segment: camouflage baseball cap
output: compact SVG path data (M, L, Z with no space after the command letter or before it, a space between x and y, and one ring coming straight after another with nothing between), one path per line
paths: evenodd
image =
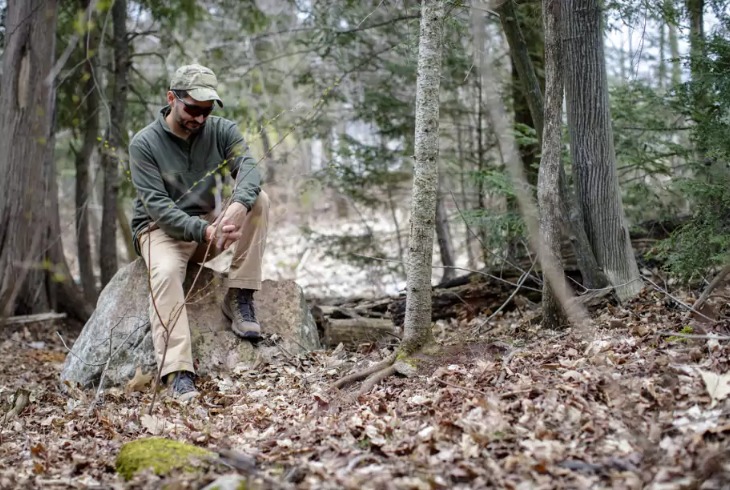
M172 77L170 84L170 90L185 90L194 99L198 101L205 101L214 100L223 108L223 103L217 92L217 78L213 71L208 68L198 64L192 64L179 67Z

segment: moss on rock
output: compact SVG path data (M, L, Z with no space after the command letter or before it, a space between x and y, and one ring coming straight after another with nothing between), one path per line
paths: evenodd
M116 470L126 481L130 479L139 471L150 467L157 475L164 476L175 470L194 472L200 467L192 459L205 459L213 455L210 451L187 443L161 438L147 438L129 442L122 447L116 461Z

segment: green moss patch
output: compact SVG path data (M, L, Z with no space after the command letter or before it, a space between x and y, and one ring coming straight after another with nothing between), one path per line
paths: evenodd
M181 442L162 438L146 438L127 443L121 449L116 461L116 471L128 481L139 471L150 467L157 475L164 476L168 475L175 470L179 470L193 472L199 469L194 460L201 460L210 457L213 453L202 448Z

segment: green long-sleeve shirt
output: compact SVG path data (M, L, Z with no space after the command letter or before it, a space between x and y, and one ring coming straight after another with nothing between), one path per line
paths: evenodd
M175 135L164 120L170 109L169 106L162 108L156 120L134 136L129 147L129 166L133 184L137 192L132 220L135 248L139 254L138 235L152 223L177 240L203 242L208 223L200 217L215 209L216 174L223 176L228 171L236 180L232 201L243 203L250 211L260 191L261 178L254 159L247 154L248 148L235 123L220 117L209 116L202 130L185 140Z

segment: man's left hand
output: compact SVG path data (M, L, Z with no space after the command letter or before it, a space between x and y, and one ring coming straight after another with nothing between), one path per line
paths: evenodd
M223 214L217 218L214 224L218 224L219 234L217 246L220 250L226 250L234 243L240 239L241 235L241 226L248 211L244 205L238 202L233 202L228 206Z

